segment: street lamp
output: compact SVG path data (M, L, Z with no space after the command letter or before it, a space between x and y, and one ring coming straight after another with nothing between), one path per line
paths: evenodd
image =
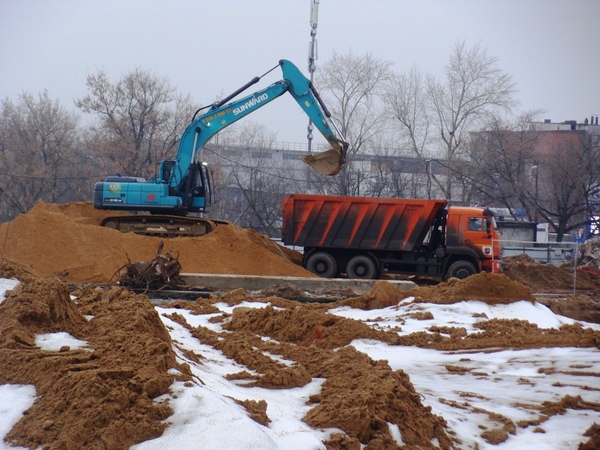
M539 165L537 164L533 166L532 167L532 171L535 171L535 198L534 196L535 201L534 208L535 208L534 213L534 220L536 224L538 221L538 205L539 199L538 195L539 191Z

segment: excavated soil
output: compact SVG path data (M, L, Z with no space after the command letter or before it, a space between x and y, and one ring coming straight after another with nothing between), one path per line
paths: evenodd
M125 449L137 442L160 436L166 427L164 422L172 413L168 404L154 404L153 399L167 392L175 377L168 372L172 368L180 369L183 379L188 370L176 362L169 335L155 310L146 297L135 295L122 288L99 291L89 290L80 294L77 303L72 300L65 284L55 279L35 276L30 269L5 260L0 260L0 277L15 277L22 282L7 295L0 308L0 383L35 385L37 400L5 438L9 443L29 448L68 449L91 448ZM89 348L73 349L65 346L56 351L42 351L35 343L36 334L66 332L78 339L87 341ZM88 321L85 316L92 314L95 319Z
M161 239L125 234L97 227L104 214L81 202L62 206L40 203L26 214L0 226L0 278L17 278L21 282L0 305L0 383L32 384L36 387L37 400L7 436L8 443L29 448L60 449L98 448L121 449L161 435L172 412L168 404L153 401L168 390L174 380L190 381L190 367L177 362L170 337L150 299L117 287L95 288L91 283L107 283L126 260L151 260ZM221 322L224 332L189 325L182 314L174 313L168 317L188 328L192 334L248 369L228 376L262 388L277 389L304 386L316 377L325 379L320 393L310 398L311 408L303 420L315 429L338 428L345 432L333 435L325 444L329 449L373 449L398 448L386 423L399 425L406 448L456 448L461 446L447 422L422 403L406 372L391 369L386 361L375 361L347 344L358 338L378 340L394 345L407 345L444 350L510 349L556 347L600 347L600 333L574 325L544 331L527 321L480 318L475 325L481 332L468 335L463 328L433 325L428 331L400 336L392 330L378 331L360 322L331 314L328 309L343 306L365 309L394 307L409 295L415 305L476 300L496 305L524 300L535 301L538 292L570 290L562 268L538 268L530 261L519 259L508 263L504 275L483 274L404 292L382 280L368 293L326 304L300 303L281 297L282 291L252 296L240 289L191 302L179 301L169 306L202 314L220 312L214 303L269 302L272 306L256 309L237 306L231 315L222 314L210 320ZM296 264L298 257L258 234L229 224L202 238L170 239L164 248L178 251L184 272L272 275L313 276ZM43 351L34 343L37 333L66 332L88 344L87 348ZM594 314L597 281L589 275L589 293L567 296L556 307L565 312ZM568 409L588 409L597 413L599 407L568 396L554 403L538 405L544 420ZM270 422L265 402L239 400L254 420L265 425ZM513 426L536 426L540 423L510 424L505 429L484 431L486 442L501 443ZM588 429L589 440L581 448L595 448L600 439L600 427ZM203 355L187 352L190 361L201 361ZM285 364L267 355L280 355L294 364ZM66 283L79 285L79 289L70 293ZM421 318L433 318L423 309Z
M503 271L506 276L530 288L539 302L547 306L555 313L576 319L594 323L600 323L600 271L591 271L588 266L575 266L569 263L559 267L539 264L524 254L519 256L508 258L504 261Z
M151 261L156 255L161 239L120 232L98 226L102 219L112 214L94 209L90 203L71 203L64 206L39 202L33 209L9 222L0 225L0 256L29 266L42 276L54 276L71 283L107 283L112 280L119 269L129 261ZM179 256L183 272L202 273L297 276L310 277L315 276L297 264L297 252L290 252L259 233L233 225L222 225L203 237L167 239L164 250Z

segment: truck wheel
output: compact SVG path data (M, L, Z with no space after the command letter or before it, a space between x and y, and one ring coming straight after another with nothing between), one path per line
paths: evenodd
M325 278L329 278L334 277L337 272L337 263L335 259L331 254L324 252L317 252L310 255L306 263L306 269L316 274L321 277Z
M477 273L477 269L472 263L468 261L461 260L455 262L451 264L446 274L446 279L453 278L464 279L476 273Z
M350 259L346 267L346 273L349 278L362 279L374 279L379 277L377 266L375 262L371 257L364 255L359 255Z

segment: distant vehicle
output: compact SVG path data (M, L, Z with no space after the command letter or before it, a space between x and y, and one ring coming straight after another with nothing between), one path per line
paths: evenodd
M239 100L228 102L259 81L261 77L255 77L251 81L222 100L208 107L208 112L196 117L203 108L199 109L182 135L175 160L160 161L157 178L147 180L143 178L112 176L94 186L94 205L96 209L149 212L151 215L120 215L105 219L102 225L125 231L131 231L141 234L165 236L200 235L209 232L222 221L193 217L188 218L182 217L192 212L207 212L213 201L211 178L208 167L199 160L200 150L216 133L284 94L291 94L331 146L330 150L305 156L300 158L316 171L326 175L335 175L340 171L345 161L348 146L331 120L331 116L313 85L294 64L286 60L280 60L279 65L283 73L283 79L267 87Z
M500 273L500 251L494 216L489 210L482 208L448 207L448 202L439 200L373 198L292 194L283 200L282 242L287 245L304 247L303 267L322 277L337 277L344 273L350 278L365 279L378 279L384 270L389 273L463 279L481 271Z

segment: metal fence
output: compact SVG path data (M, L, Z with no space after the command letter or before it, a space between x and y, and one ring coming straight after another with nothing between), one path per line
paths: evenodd
M578 255L578 243L570 242L557 242L541 243L529 241L499 240L502 249L501 256L506 257L517 256L521 254L526 254L536 262L552 265L559 266L565 263L576 262Z

